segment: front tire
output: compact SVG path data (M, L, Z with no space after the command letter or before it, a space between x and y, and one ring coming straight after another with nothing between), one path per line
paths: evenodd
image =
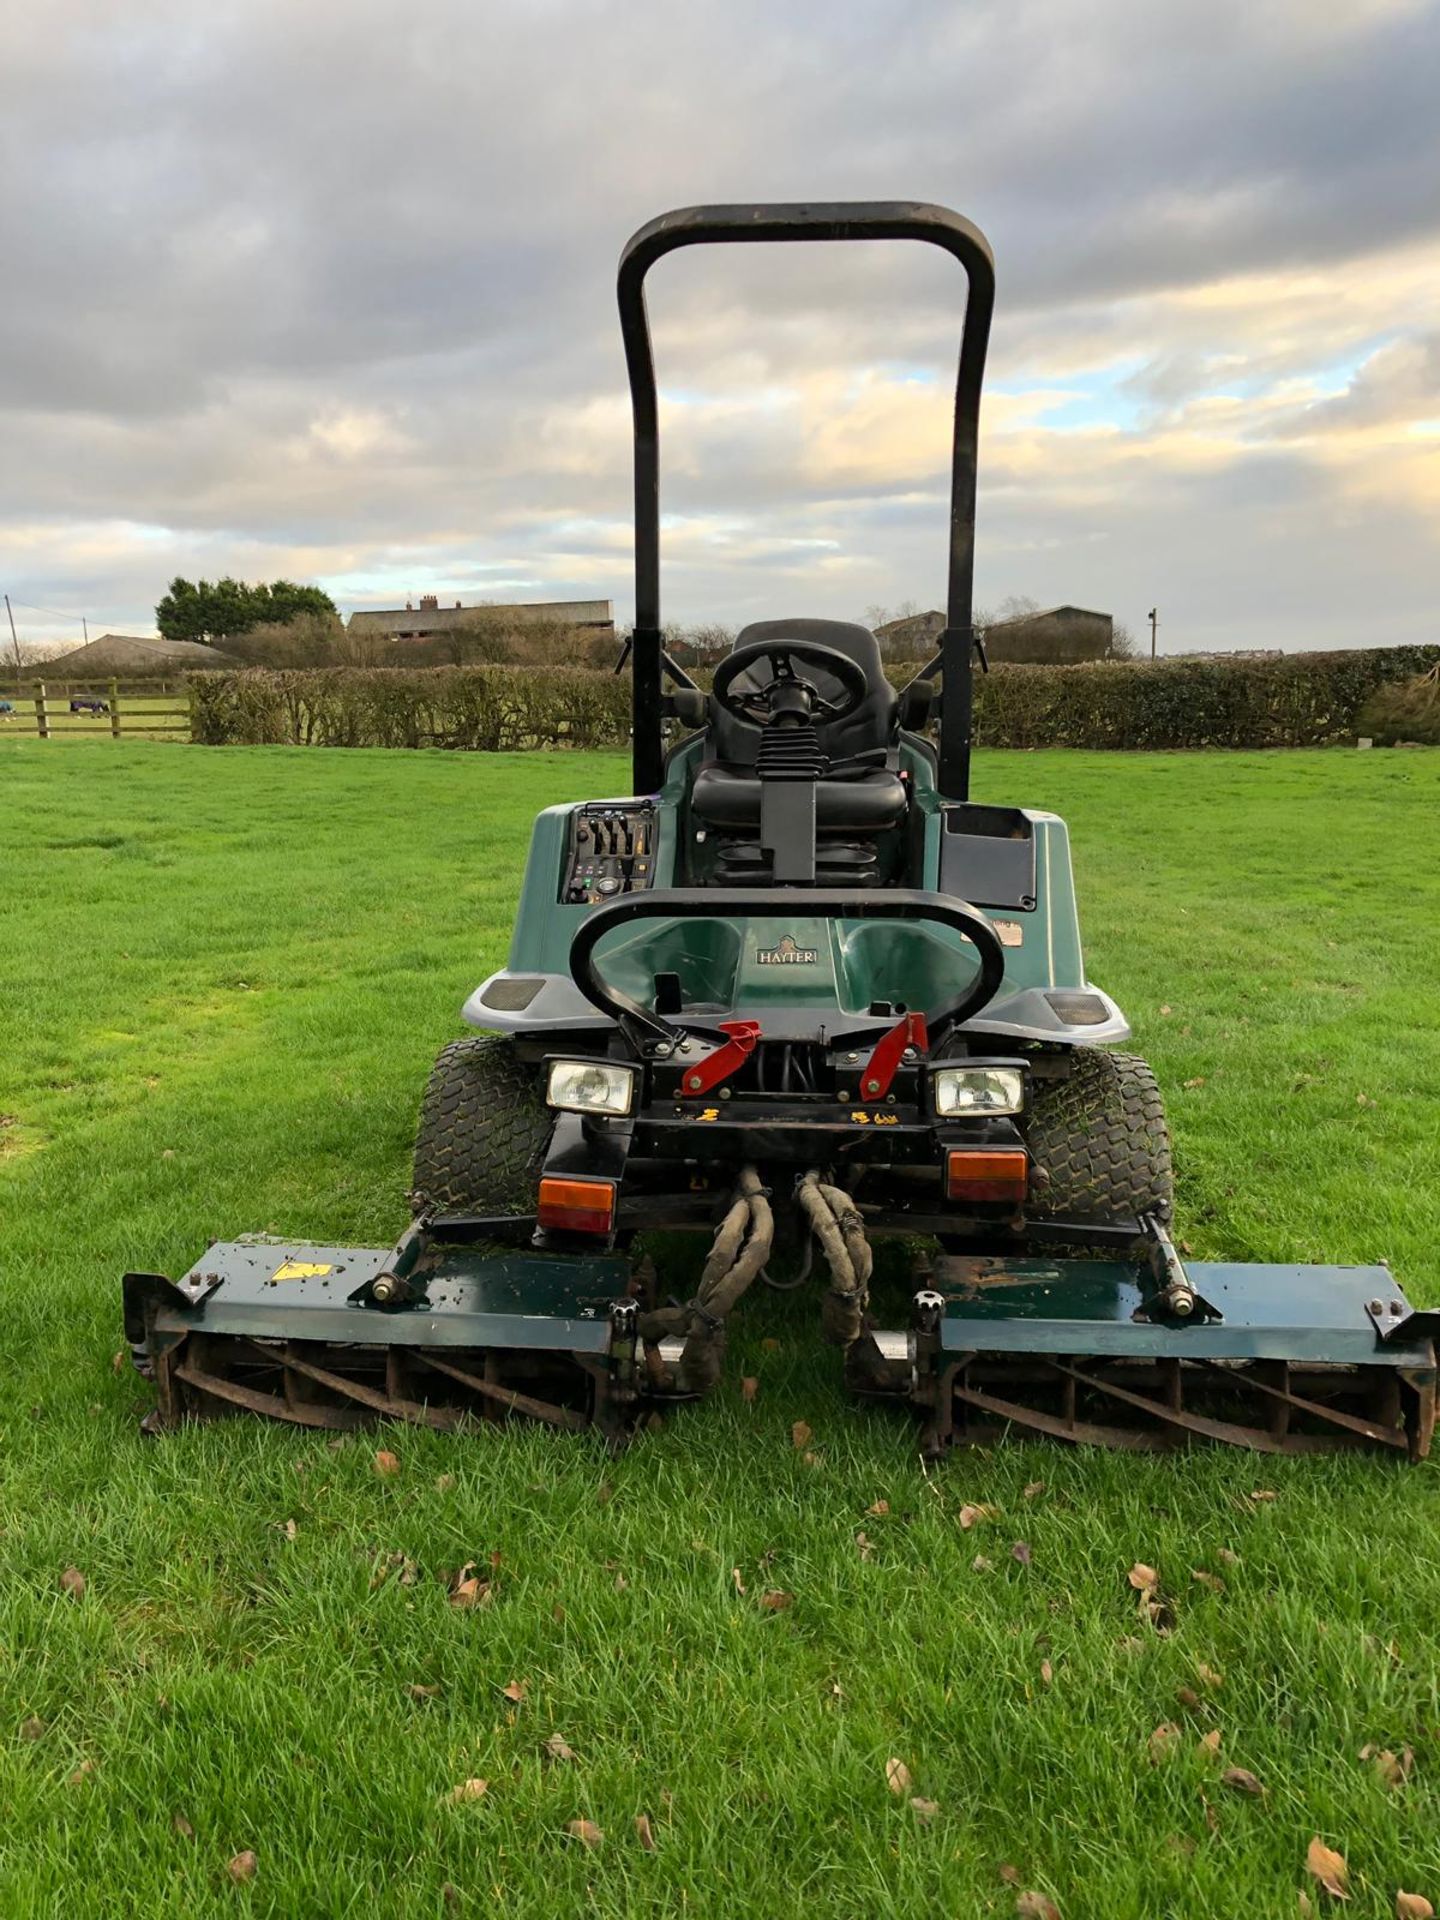
M552 1132L552 1116L542 1100L538 1071L519 1060L512 1042L492 1036L453 1040L438 1056L423 1097L416 1139L411 1201L413 1213L462 1212L486 1215L527 1214L534 1210L536 1186Z
M1139 1056L1079 1046L1072 1051L1070 1075L1058 1081L1037 1080L1023 1125L1027 1146L1043 1178L1036 1181L1027 1212L1037 1220L1052 1218L1107 1224L1151 1213L1164 1223L1173 1217L1174 1185L1171 1143L1159 1087L1150 1066Z

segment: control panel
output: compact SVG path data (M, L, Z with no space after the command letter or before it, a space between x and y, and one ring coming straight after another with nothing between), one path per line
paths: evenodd
M649 803L613 803L593 802L576 809L571 817L565 870L560 896L563 902L593 904L650 887L653 883L656 833L656 809Z

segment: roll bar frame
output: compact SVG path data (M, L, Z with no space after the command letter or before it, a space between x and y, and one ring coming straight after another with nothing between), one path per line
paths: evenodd
M994 260L984 234L965 218L943 207L914 201L692 206L662 214L635 232L621 253L616 291L632 404L634 453L635 617L632 646L634 787L637 794L657 791L663 778L658 402L643 281L651 267L665 255L685 246L752 242L915 240L938 246L962 264L968 285L955 391L946 619L938 656L942 680L939 786L945 798L968 799L972 727L973 579L980 395L994 300Z

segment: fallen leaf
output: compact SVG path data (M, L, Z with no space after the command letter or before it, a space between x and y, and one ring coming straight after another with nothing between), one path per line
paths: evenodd
M527 1693L526 1684L522 1681L513 1680L500 1690L503 1697L518 1705L525 1700Z
M255 1851L247 1849L237 1853L227 1863L226 1872L233 1884L246 1885L255 1878L258 1867L258 1860Z
M794 1595L785 1591L772 1589L765 1592L760 1596L759 1605L761 1609L771 1612L778 1612L790 1609L794 1603Z
M994 1561L982 1554L977 1554L971 1563L973 1571L981 1572L993 1570Z
M738 1595L745 1596L746 1590L740 1567L733 1567L731 1571L731 1580Z
M1348 1899L1348 1868L1344 1856L1325 1845L1317 1834L1309 1844L1305 1860L1305 1869L1328 1894L1337 1899Z
M1218 1755L1222 1738L1220 1729L1216 1728L1210 1730L1201 1737L1198 1743L1199 1750L1209 1755Z
M1043 1659L1040 1666L1040 1676L1042 1685L1048 1688L1052 1685L1053 1671L1052 1663L1047 1659Z
M93 1758L85 1758L68 1777L68 1785L80 1785L95 1772L96 1763Z
M443 1494L453 1490L457 1484L456 1475L449 1473L439 1475L434 1483L436 1491Z
M1302 1889L1297 1896L1297 1912L1300 1920L1313 1920L1314 1908L1307 1894Z
M1210 1691L1218 1691L1223 1685L1223 1675L1205 1663L1200 1661L1195 1667L1196 1676L1203 1687Z
M1010 1863L1003 1863L998 1870L999 1878L1004 1884L1017 1887L1021 1884L1022 1876L1019 1869Z
M548 1758L558 1762L570 1762L576 1760L576 1754L562 1735L557 1732L548 1736L544 1744L544 1751Z
M874 1545L862 1530L855 1535L855 1542L862 1560L867 1561L873 1559L874 1551Z
M62 1590L77 1599L83 1597L86 1587L86 1578L75 1566L68 1566L62 1574L59 1582Z
M1217 1552L1217 1557L1224 1566L1233 1569L1241 1564L1239 1554L1230 1549L1222 1547Z
M1191 1577L1192 1581L1203 1586L1214 1593L1223 1593L1226 1589L1226 1583L1219 1575L1204 1569L1192 1569Z
M802 1464L808 1468L816 1468L820 1463L820 1457L815 1451L807 1450L802 1453Z
M623 1572L616 1572L613 1583L615 1592L623 1592L627 1590L629 1584L627 1579Z
M471 1778L457 1784L448 1794L447 1799L454 1804L462 1804L474 1802L485 1796L488 1791L488 1780L481 1778Z
M1397 1790L1405 1785L1414 1759L1413 1750L1406 1746L1399 1757L1389 1748L1373 1752L1373 1762L1375 1770L1382 1783L1388 1788Z
M1159 1010L1160 1015L1168 1017L1172 1014L1172 1009L1170 1005L1166 1004L1161 1006Z
M458 1608L472 1608L489 1604L491 1600L491 1583L477 1574L475 1563L466 1563L451 1580L449 1595L450 1604Z
M938 1802L914 1795L909 1802L910 1809L922 1822L927 1824L939 1815L940 1807Z
M1042 1481L1033 1481L1026 1484L1023 1490L1023 1499L1030 1500L1035 1498L1045 1491L1046 1483Z
M1032 1550L1029 1544L1022 1539L1013 1543L1011 1550L1011 1556L1015 1561L1024 1566L1029 1566L1032 1561Z
M112 1371L117 1375L123 1374L131 1358L124 1350L116 1352L112 1358Z
M183 1814L177 1812L172 1815L171 1825L173 1830L179 1837L193 1841L196 1836L194 1827Z
M886 1761L885 1772L886 1784L892 1794L902 1796L911 1791L913 1780L909 1770L903 1761L896 1757L892 1757Z
M1240 1793L1262 1798L1266 1789L1254 1773L1244 1768L1232 1766L1226 1768L1221 1775L1222 1783Z
M1396 1910L1397 1920L1434 1920L1435 1909L1432 1903L1423 1895L1397 1890L1396 1897Z
M292 1542L298 1537L298 1524L293 1518L289 1518L284 1524L283 1531L286 1540Z
M957 1516L961 1530L969 1530L979 1523L998 1518L1000 1509L993 1505L968 1503L961 1507Z
M419 1700L431 1698L438 1696L441 1690L438 1684L414 1683L409 1683L406 1690L410 1697Z
M22 1738L31 1741L39 1740L44 1734L46 1730L45 1723L37 1716L28 1716L21 1724L19 1730Z
M589 1819L578 1818L570 1821L567 1825L567 1832L589 1850L594 1850L599 1848L603 1840L603 1831Z
M809 1424L803 1420L796 1420L792 1425L792 1444L797 1451L808 1447L813 1435L813 1431Z
M753 1404L757 1398L759 1386L759 1379L749 1375L741 1380L741 1393L743 1401L748 1404Z
M1059 1910L1046 1894L1033 1890L1025 1890L1017 1896L1015 1911L1020 1920L1062 1920Z
M657 1845L649 1816L642 1812L635 1817L634 1828L641 1847L648 1852L655 1852Z
M1182 1685L1176 1689L1176 1700L1188 1710L1193 1711L1199 1709L1202 1704L1199 1694L1192 1688L1186 1685Z
M1274 1490L1264 1489L1258 1489L1251 1492L1249 1497L1252 1502L1261 1503L1269 1503L1277 1500L1278 1495Z
M381 1449L374 1454L373 1463L374 1472L383 1477L392 1477L400 1472L400 1461L392 1451Z
M883 1499L879 1499L866 1509L866 1517L882 1517L888 1515L890 1510L888 1502Z
M1127 1578L1130 1586L1143 1594L1153 1592L1159 1585L1160 1578L1158 1570L1144 1563L1137 1562L1130 1568Z
M772 1337L768 1337L762 1340L762 1350L772 1353L780 1351L781 1343L776 1339Z
M1151 1764L1159 1764L1175 1750L1181 1736L1179 1728L1172 1723L1162 1723L1154 1729L1147 1742L1148 1752Z

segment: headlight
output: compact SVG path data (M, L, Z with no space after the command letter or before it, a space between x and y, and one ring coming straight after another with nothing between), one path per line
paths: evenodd
M546 1099L549 1106L578 1113L627 1115L633 1104L636 1075L633 1068L592 1061L558 1061L550 1065Z
M942 1117L959 1117L1018 1114L1024 1108L1025 1076L1022 1069L1007 1067L940 1068L931 1074L935 1113Z

